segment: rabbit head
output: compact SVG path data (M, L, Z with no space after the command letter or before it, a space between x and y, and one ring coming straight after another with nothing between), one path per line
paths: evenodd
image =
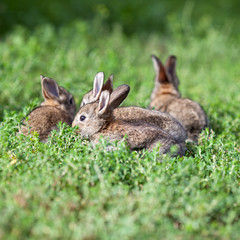
M112 73L104 85L103 83L104 81L104 73L102 72L98 72L94 79L93 85L93 89L91 90L83 96L80 106L80 108L89 103L90 103L94 102L98 100L102 91L107 90L108 90L110 94L112 93L113 89L113 75Z
M41 76L42 94L44 98L45 101L41 103L41 106L49 106L56 107L68 113L73 120L75 113L76 109L76 105L73 96L64 88L58 85L55 80L51 79L42 75Z
M166 63L165 67L159 58L154 55L151 55L152 59L154 68L156 73L155 80L155 86L153 91L151 97L152 100L163 94L169 94L178 97L180 97L180 93L178 89L179 84L179 80L177 77L175 69L176 67L176 57L172 55L170 56L169 57Z
M103 129L105 129L110 122L114 119L113 110L119 106L124 100L127 96L131 88L127 85L122 85L115 89L112 93L110 97L110 91L105 90L101 93L99 101L87 104L82 107L77 114L72 124L72 127L77 126L79 127L79 131L83 137L91 138L94 134L98 133Z

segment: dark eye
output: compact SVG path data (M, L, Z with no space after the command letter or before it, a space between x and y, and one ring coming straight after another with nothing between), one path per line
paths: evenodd
M80 121L84 121L86 117L83 115L80 116Z
M70 98L69 103L72 104L73 104L73 98Z
M195 130L195 128L193 127L190 128L190 133L193 133Z

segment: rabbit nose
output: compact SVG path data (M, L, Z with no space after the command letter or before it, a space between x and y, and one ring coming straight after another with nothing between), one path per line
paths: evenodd
M75 119L72 123L72 127L75 127L77 125Z

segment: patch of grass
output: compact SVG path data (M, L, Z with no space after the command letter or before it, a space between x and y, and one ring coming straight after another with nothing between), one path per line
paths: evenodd
M90 25L84 22L76 22L57 31L49 25L44 25L32 33L21 27L10 33L0 45L0 103L1 111L0 136L0 213L0 238L5 239L120 239L200 239L204 238L219 239L237 239L239 235L240 201L239 179L240 175L239 162L240 158L239 137L240 127L239 103L240 71L238 65L238 40L211 27L206 19L199 23L200 27L196 31L187 29L180 35L178 25L171 25L172 34L167 36L151 34L146 40L136 36L127 39L118 27L109 33L102 25ZM150 57L153 52L163 60L172 53L178 57L177 72L181 82L180 88L183 96L190 97L200 102L209 117L212 130L205 130L201 136L199 146L190 145L184 158L170 158L166 155L160 163L156 151L130 152L123 143L118 151L106 152L104 141L94 149L89 142L81 139L72 129L64 124L59 124L60 131L53 133L47 145L39 142L37 135L16 137L17 128L23 116L41 101L40 74L54 78L58 83L71 91L80 105L81 96L92 87L93 78L98 71L104 71L107 76L114 72L114 85L129 84L131 88L129 96L124 104L147 107L154 82L154 73ZM207 26L208 30L203 35L201 30Z

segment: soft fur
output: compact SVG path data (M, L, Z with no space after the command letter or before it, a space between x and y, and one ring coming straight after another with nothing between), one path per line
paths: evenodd
M187 132L188 136L188 141L198 142L198 137L200 133L204 128L208 127L208 120L206 115L204 111L200 105L190 99L186 98L181 98L181 95L178 89L179 84L179 80L177 77L175 68L176 68L176 56L170 56L167 61L165 67L162 63L156 56L152 55L153 64L156 73L155 82L155 86L152 93L151 97L150 108L154 108L156 110L168 113L180 121Z
M99 101L87 104L82 107L77 114L73 122L72 126L78 126L82 136L90 139L95 146L101 136L108 140L113 141L119 140L120 142L127 135L127 143L131 149L140 149L145 148L151 150L159 144L160 145L160 153L163 154L170 151L171 146L176 145L178 149L177 150L176 155L183 155L185 150L178 143L174 137L160 128L139 119L135 121L129 121L121 119L117 119L113 114L116 109L124 100L128 94L130 87L126 85L119 86L110 96L110 92L106 90L101 93Z
M56 82L52 79L41 75L42 91L43 96L45 101L38 107L33 110L33 111L29 113L23 121L19 130L20 134L28 135L30 133L35 131L38 132L41 141L46 142L50 133L53 129L57 129L57 123L61 121L71 125L72 121L73 121L76 109L76 105L73 97L67 90L62 87L58 86Z
M142 123L150 124L155 127L161 128L164 131L173 136L180 145L185 149L185 141L187 137L186 132L180 122L173 117L168 114L157 111L142 108L133 106L128 107L124 107L113 109L113 114L114 118L118 120L122 120L131 123L138 123L139 121ZM100 93L104 90L108 90L111 94L110 98L114 97L113 82L113 75L110 76L103 86L104 77L104 73L98 73L95 78L93 85L93 89L98 89L99 92L92 90L85 94L82 101L81 106L83 106L86 104L91 103L99 99Z

